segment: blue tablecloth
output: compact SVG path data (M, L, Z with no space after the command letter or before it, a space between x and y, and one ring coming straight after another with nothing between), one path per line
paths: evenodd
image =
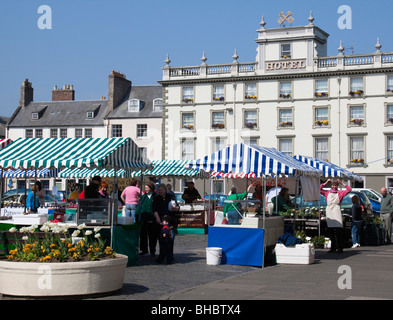
M209 227L208 234L208 247L218 247L222 248L222 256L221 263L224 264L238 265L263 266L264 250L264 230L259 228L239 228L226 226L224 227Z

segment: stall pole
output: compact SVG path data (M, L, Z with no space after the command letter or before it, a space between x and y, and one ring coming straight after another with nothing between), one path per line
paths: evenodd
M275 212L277 216L278 214L278 200L277 196L278 196L277 190L278 184L278 177L279 176L275 175L275 182L276 194L275 199L276 203L275 208L276 208Z
M117 177L117 169L115 165L114 170L114 197L113 206L110 207L113 208L111 223L111 228L110 226L111 234L111 241L110 246L113 250L114 246L114 234L113 230L115 222L115 218L117 223L117 202L118 196Z
M213 182L211 178L211 173L209 173L209 187L210 191L209 202L209 220L208 225L210 225L211 207L211 203L212 193L212 184Z
M264 206L267 205L266 200L266 190L267 180L266 175L262 175L264 176L261 176L264 181L264 200L263 217L263 229L265 229L265 222L266 214L265 209L266 209L268 208Z
M26 214L27 204L27 200L26 202L27 196L27 189L26 191L27 185L26 187L27 183L27 170L26 168L24 172L25 178L25 202L24 211Z
M2 207L3 209L3 202L4 186L3 170L3 168L1 168L1 189L0 196L1 194L0 205L0 211Z

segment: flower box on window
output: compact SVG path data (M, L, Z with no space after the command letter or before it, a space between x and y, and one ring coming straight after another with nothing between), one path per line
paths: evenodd
M364 121L363 119L352 119L350 120L351 124L362 125Z
M290 121L285 121L287 122L284 121L280 123L280 127L292 127L292 122Z
M315 124L320 126L324 125L328 125L329 123L329 121L327 120L318 120L314 122L316 123Z
M352 159L351 162L352 163L360 164L364 164L364 159Z
M393 118L389 118L388 117L387 122L393 123Z
M246 122L245 125L246 128L252 129L256 127L257 127L257 123L255 122Z
M328 97L329 96L328 92L315 92L315 97Z
M213 100L218 101L224 101L224 97L222 96L220 97L213 97Z
M245 98L246 99L253 100L257 99L257 96L253 95L254 96L250 95L246 95Z
M291 59L291 55L282 55L281 58L286 59Z
M184 97L183 102L188 103L189 103L193 102L193 98L185 98Z
M289 99L293 96L290 94L280 94L280 98L287 99Z
M354 91L350 91L349 93L352 97L361 96L363 95L364 91L362 90L358 90Z
M389 158L391 159L387 159L387 163L389 164L393 164L393 158Z
M393 89L387 89L386 91L389 93L393 93Z
M193 130L194 128L194 126L192 125L184 125L182 126L184 129Z
M223 123L214 123L213 125L212 123L212 128L215 129L223 129L225 128L225 124Z

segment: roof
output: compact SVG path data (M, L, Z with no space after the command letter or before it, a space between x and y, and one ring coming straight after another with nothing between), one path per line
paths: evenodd
M112 111L108 115L106 118L162 118L162 111L153 111L153 101L158 98L162 98L162 86L158 85L147 85L145 86L132 86L130 90L126 93L119 105ZM131 99L137 99L142 102L143 108L138 112L128 112L128 101Z
M8 122L8 127L49 127L90 126L104 126L104 117L107 113L108 105L108 100L90 100L88 101L60 101L38 102L32 102L25 108L17 108L19 109L15 116ZM87 119L87 111L95 111L95 116L91 119ZM35 112L39 113L39 117L37 120L33 120L31 114Z
M143 159L143 154L135 143L129 138L19 138L11 144L4 148L0 152L0 168L19 168L28 169L33 168L37 169L48 168L82 168L86 167L93 168L111 168L115 167L120 168L134 169L149 166Z

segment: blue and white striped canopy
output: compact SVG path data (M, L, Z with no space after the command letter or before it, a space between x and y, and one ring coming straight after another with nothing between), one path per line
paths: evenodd
M24 170L18 169L14 170L10 169L5 171L3 171L2 176L4 178L36 178L34 177L41 178L47 178L56 177L58 173L58 169L49 169L43 168L45 169L37 170Z
M296 155L294 158L307 164L315 168L322 170L324 177L331 178L347 178L351 180L355 180L360 181L363 179L351 172L334 164L327 161L308 156Z
M253 173L256 177L277 175L288 176L308 176L306 175L318 176L322 176L322 171L312 167L285 154L273 148L269 148L252 145L251 146L239 143L216 152L197 160L192 161L188 167L198 170L203 170L207 172L240 173L248 174Z

